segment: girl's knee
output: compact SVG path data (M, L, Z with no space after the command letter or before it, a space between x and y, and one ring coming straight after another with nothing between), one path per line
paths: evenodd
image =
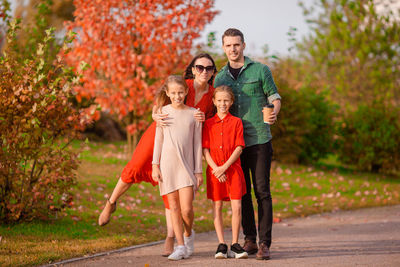
M231 205L232 213L236 215L241 215L241 201L239 200L231 200Z
M178 201L174 200L170 201L169 200L170 212L172 213L176 212L180 212L181 208Z
M181 210L182 216L182 217L186 217L186 218L191 216L193 213L193 209L189 208L186 208Z

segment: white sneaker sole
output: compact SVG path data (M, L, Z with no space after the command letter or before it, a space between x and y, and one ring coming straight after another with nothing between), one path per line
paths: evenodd
M215 254L215 259L226 259L227 258L227 254L221 253L223 252L219 252Z
M229 251L229 255L228 253L229 258L243 259L247 259L248 257L248 253L246 252L240 253L236 253L232 251Z
M189 256L183 256L179 258L169 258L168 256L168 260L175 261L176 261L189 258Z

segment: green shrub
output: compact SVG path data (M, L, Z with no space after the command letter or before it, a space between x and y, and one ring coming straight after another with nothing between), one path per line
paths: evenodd
M312 162L324 157L332 151L333 144L334 124L333 118L335 113L334 106L327 101L323 93L318 93L314 90L309 88L302 88L295 90L289 87L285 80L279 79L277 82L279 89L279 93L282 97L282 106L277 123L271 127L273 138L274 154L276 159L283 162L306 163Z
M399 112L399 108L391 107L386 107L379 103L375 103L370 106L364 105L360 105L357 110L346 115L338 128L339 137L338 142L338 153L340 161L347 164L352 164L361 169L376 172L390 172L394 170L398 170L400 165L400 121L398 116Z
M72 85L79 80L70 69L66 67L59 56L49 61L49 49L60 49L55 43L54 34L52 29L47 30L43 39L37 43L37 50L28 58L21 62L17 40L18 22L11 22L7 35L7 47L0 59L0 197L0 221L7 222L29 220L36 218L48 218L71 203L72 197L70 190L76 179L74 171L78 167L77 153L70 150L67 144L77 137L81 118L78 111L72 105L69 99L73 97ZM67 37L63 43L72 42Z

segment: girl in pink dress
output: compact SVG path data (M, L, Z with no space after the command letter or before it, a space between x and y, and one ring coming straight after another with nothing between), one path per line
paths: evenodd
M177 243L174 252L167 258L170 260L178 260L189 257L193 253L194 247L194 232L192 229L194 216L193 207L193 202L194 194L197 189L203 182L202 169L202 142L201 138L202 124L194 119L194 113L198 110L185 105L184 101L188 91L187 85L182 76L169 76L164 85L160 90L156 97L157 108L163 114L168 114L168 127L157 126L156 130L152 166L152 177L154 181L158 182L161 196L167 195L170 208L171 219ZM169 99L171 104L167 105Z

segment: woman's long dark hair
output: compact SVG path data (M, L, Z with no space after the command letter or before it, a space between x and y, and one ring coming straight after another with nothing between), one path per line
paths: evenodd
M184 73L184 78L187 79L194 79L194 74L193 76L192 69L197 59L202 58L206 58L210 60L212 62L214 69L212 77L209 79L208 83L212 85L214 79L217 72L216 66L214 61L212 57L207 53L202 53L195 56L187 67Z

